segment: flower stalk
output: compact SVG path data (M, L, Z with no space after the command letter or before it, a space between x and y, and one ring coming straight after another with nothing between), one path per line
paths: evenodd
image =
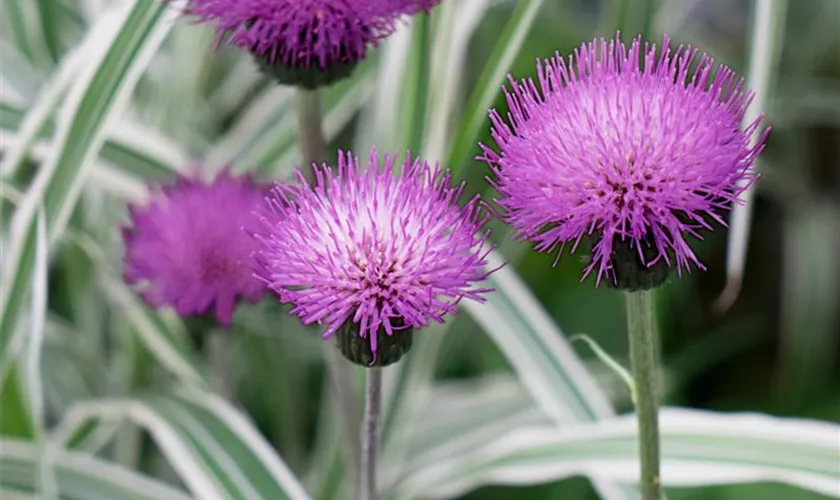
M323 133L322 124L321 91L317 89L310 90L298 87L297 94L297 110L300 148L305 175L311 180L312 171L309 167L314 163L320 164L325 161L326 141Z
M382 393L382 368L373 367L366 370L365 405L365 410L362 431L362 448L361 463L362 475L361 479L362 489L361 500L377 500L377 463L379 447L380 425Z
M634 386L633 400L635 404L639 431L639 452L641 472L641 491L643 500L661 500L660 453L658 415L659 398L658 379L658 368L655 333L653 319L652 290L640 290L626 293L627 315L630 353Z

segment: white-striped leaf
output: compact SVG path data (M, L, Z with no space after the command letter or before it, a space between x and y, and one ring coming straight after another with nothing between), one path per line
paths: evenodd
M730 414L666 408L660 414L662 441L662 481L665 486L692 486L767 481L782 482L834 497L840 497L840 469L838 465L837 445L840 432L839 425L805 420L779 418L756 414ZM637 482L639 473L636 422L634 414L598 422L562 428L550 427L519 428L504 434L473 451L420 468L407 467L412 473L401 482L394 498L452 498L482 485L495 484L523 485L555 481L578 474L625 483Z
M744 117L742 126L747 127L761 116L769 100L768 95L777 67L784 35L787 4L787 0L757 0L754 8L753 33L750 55L750 65L747 86L754 92L755 96ZM754 186L742 194L743 203L733 207L727 253L727 286L719 300L719 307L727 309L739 294L745 266L754 192ZM750 139L753 145L757 141L763 130L757 129Z
M543 3L543 0L532 0L525 2L519 2L507 25L501 34L468 102L450 150L446 164L447 168L456 169L469 159L470 153L476 149L481 125L487 121L487 112L501 88L503 78L520 50L525 38Z
M167 7L156 0L137 0L125 4L124 11L115 16L117 35L100 60L89 61L89 66L81 71L75 84L69 92L58 118L53 147L13 217L11 247L3 265L3 293L0 299L0 351L4 351L20 315L20 302L28 294L29 282L25 277L31 274L34 263L35 226L37 207L43 205L49 243L55 242L74 207L85 178L86 170L104 143L106 126L117 111L124 108L134 86L169 29L172 19L177 13L173 10L166 14Z
M461 305L494 341L516 371L520 380L539 406L558 423L589 421L612 416L613 410L604 392L596 383L570 345L548 314L510 266L505 266L489 276L487 284L496 290L487 296L487 302L481 304L467 301ZM503 262L498 252L489 256L489 268L499 267Z
M160 364L185 384L192 385L207 386L206 381L200 370L199 361L194 352L182 341L183 336L174 331L170 323L180 324L180 320L165 321L161 314L151 310L120 279L116 278L103 251L88 237L71 232L74 241L86 253L98 270L97 280L114 309L125 316L139 340L155 357Z
M229 132L215 141L215 146L208 152L207 163L217 168L227 164L235 164L238 171L253 170L279 177L287 176L300 160L297 138L297 122L295 117L294 92L292 87L271 86L256 98ZM327 88L323 93L324 121L323 125L326 141L331 141L341 132L372 95L371 82L371 63L364 63L354 71L352 77Z
M89 454L56 449L51 452L60 498L76 500L188 500L191 498L185 492L159 480L156 480L115 464L107 462ZM36 494L38 486L38 447L30 442L5 438L0 440L0 498L11 500L18 498L45 498Z
M156 131L136 122L121 118L110 128L109 135L101 149L98 162L94 164L93 181L98 181L100 175L119 175L130 176L138 182L142 180L151 181L163 181L185 171L189 160L188 155L178 146ZM17 148L21 139L19 132L24 116L24 112L19 104L8 100L0 101L0 147L4 150ZM30 157L37 163L43 162L51 146L48 141L55 128L51 122L47 122L29 151ZM106 168L116 172L104 172Z
M550 424L548 417L538 409L531 398L521 390L521 384L511 375L489 375L475 380L442 383L435 385L428 397L429 403L420 408L416 408L407 435L407 441L396 445L404 448L402 455L412 458L410 466L414 470L435 464L439 460L447 460L472 451L509 430L527 425ZM402 476L413 472L402 463L386 457L382 462L383 490L393 491L401 480Z
M174 397L153 397L143 400L112 400L81 403L69 411L56 433L56 438L60 443L69 441L92 420L128 419L150 433L158 446L192 493L202 499L250 498L305 499L309 497L285 464L243 414L214 394L191 389L183 389Z

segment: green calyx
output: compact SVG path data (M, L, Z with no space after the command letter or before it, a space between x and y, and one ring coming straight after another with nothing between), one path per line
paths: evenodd
M647 265L658 256L658 251L654 245L641 245L644 262L640 259L638 246L631 246L632 240L625 240L615 239L611 261L615 281L607 280L614 288L626 291L635 291L652 289L664 283L669 273L669 268L662 258L652 266Z
M262 72L272 77L278 84L295 86L310 90L328 86L350 76L358 63L356 60L331 64L328 68L324 69L316 64L312 64L307 67L301 66L288 66L278 61L271 62L267 56L255 56L255 60Z
M402 329L393 331L392 335L388 335L382 327L377 332L377 350L375 355L370 347L370 339L359 337L359 325L348 319L334 335L337 348L345 358L354 363L367 367L383 367L395 363L400 359L410 350L413 340L413 328Z

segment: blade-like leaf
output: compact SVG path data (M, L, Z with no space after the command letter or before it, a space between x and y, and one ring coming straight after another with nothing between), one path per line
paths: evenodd
M43 195L49 237L53 242L61 232L73 208L85 178L85 168L99 152L104 142L108 123L121 110L125 108L127 99L154 54L168 32L177 13L177 5L167 11L167 5L153 0L138 0L128 5L130 9L123 23L118 24L119 33L100 62L82 74L63 105L58 121L52 157L48 158L27 196Z
M101 22L89 32L84 41L75 49L67 54L48 82L43 86L34 102L30 104L18 130L16 145L5 155L0 163L0 176L7 177L13 174L24 158L31 144L53 114L65 92L74 81L83 62L86 57L96 57L95 51L100 51L107 47L114 35L113 28L114 16L105 16Z
M540 407L557 422L591 421L613 415L613 411L605 394L598 386L559 329L531 292L509 265L491 274L486 284L495 289L494 293L488 294L486 303L465 302L462 306L494 341L517 372L525 387ZM500 267L502 261L497 252L489 256L488 268Z
M469 159L471 152L476 150L480 128L487 119L488 110L500 91L503 79L522 46L526 36L544 0L519 1L514 12L498 39L491 55L471 95L451 147L446 164L449 168L456 169Z
M425 136L425 125L428 112L430 65L431 54L432 48L430 42L431 23L429 15L419 15L413 19L411 28L412 38L408 64L400 85L400 112L398 116L400 148L415 152L422 151Z
M54 433L54 439L59 443L68 443L93 421L104 420L113 421L128 420L146 430L152 437L160 450L189 490L199 498L213 500L227 498L220 478L205 466L200 455L200 451L195 449L176 428L158 413L144 403L130 400L110 400L80 403L69 410Z
M747 86L756 94L744 116L742 126L747 127L757 119L766 107L770 88L779 60L784 32L787 7L787 0L756 0L754 9L753 34L751 43L750 64ZM753 187L743 193L742 197L743 203L735 206L732 213L727 252L727 285L718 302L718 308L727 309L739 294L746 260L747 246L750 228L753 199L755 188ZM762 133L762 129L756 129L751 140L753 145Z
M189 160L187 154L178 146L154 130L135 122L123 119L115 123L100 153L101 164L95 164L94 169L106 165L112 169L121 171L141 179L155 181L163 181L185 171ZM24 112L17 103L7 101L0 102L0 135L3 139L2 144L9 144L8 148L18 148L19 132L24 116ZM41 163L47 158L50 145L46 140L54 131L53 123L47 122L38 137L43 140L35 144L29 149L34 161ZM100 168L92 177L95 181L102 172Z
M220 443L225 445L225 449L248 476L253 485L258 488L264 498L275 498L306 499L308 496L299 482L281 459L244 414L234 408L215 394L191 388L184 388L178 392L178 399L197 421L207 428Z
M299 161L296 121L294 115L293 88L272 86L257 97L227 134L214 141L215 145L207 155L207 163L216 168L228 164L235 164L234 171L255 170L274 177L285 177ZM363 63L354 73L352 77L326 89L324 93L324 131L327 141L334 139L344 128L372 94L370 64Z
M53 458L60 498L78 500L190 500L189 496L182 490L177 489L166 483L148 477L120 466L99 459L92 455L64 450L55 450ZM7 496L7 492L14 492L24 496L20 498L36 498L38 479L38 447L31 442L0 438L0 498L13 500L15 496Z
M40 3L24 0L8 0L3 2L3 14L8 16L12 34L17 50L33 62L42 64L48 62L48 47L46 39L48 35L41 30L43 26L41 22Z
M104 289L112 300L115 307L125 314L132 325L140 341L144 344L163 366L187 384L207 385L198 368L199 364L193 352L179 341L177 336L169 330L168 325L155 313L139 301L137 297L121 282L110 276L100 277Z
M476 380L443 383L435 386L428 398L428 404L416 409L408 440L396 445L404 448L404 456L413 457L410 468L424 468L442 460L450 459L473 451L507 431L527 425L549 424L550 420L536 406L531 398L521 390L521 386L516 379L508 375L500 376L486 376ZM397 487L401 475L410 473L410 469L386 457L383 461L383 490Z
M89 31L81 42L63 57L61 63L41 89L35 101L29 104L26 114L21 121L17 130L17 141L14 146L2 160L0 167L0 175L5 176L12 175L25 156L29 147L51 118L68 88L77 81L80 72L88 61L101 59L108 47L110 47L118 33L115 28L119 26L121 11L116 9L104 14ZM47 7L41 11L51 11ZM44 0L39 0L40 5Z
M139 339L163 366L184 383L205 386L206 382L199 369L199 362L192 350L182 342L158 314L152 311L120 280L115 277L103 252L91 239L83 235L72 233L73 239L85 252L99 271L98 281L116 310L125 315Z
M20 302L28 294L29 284L28 279L34 265L34 233L37 207L43 204L49 243L55 242L74 207L89 165L104 143L106 126L112 116L122 108L143 71L169 29L172 17L177 15L175 8L166 14L166 5L156 0L138 0L126 4L115 16L115 30L119 32L100 60L92 60L78 78L65 101L60 114L51 155L45 162L13 218L11 248L3 270L3 293L0 299L0 351L4 352L12 331L20 314Z
M524 283L519 278L509 265L491 274L486 283L495 290L483 304L467 301L461 305L494 341L517 373L518 377L539 407L557 423L589 422L611 417L614 413L606 394L597 384L560 330ZM592 476L595 486L602 498L608 499L636 498L637 494L634 490L605 481L597 476ZM500 266L503 261L497 251L488 256L488 267L492 269Z
M469 44L475 31L489 7L490 0L467 0L459 2L444 2L436 13L436 28L433 36L432 63L429 96L429 116L423 150L423 158L428 161L441 161L448 144L449 123L459 95L466 71Z
M45 440L46 413L45 408L44 386L42 379L42 359L48 295L48 257L46 227L43 212L39 210L37 218L35 261L32 282L32 304L28 323L29 335L27 340L26 375L26 385L35 431L35 438L39 445L39 483L38 492L45 498L54 498L56 493L56 484L52 462L52 448Z
M840 433L840 426L821 422L778 418L754 414L722 414L695 410L663 409L660 416L662 440L662 481L665 486L691 486L764 481L781 482L840 498L840 470L837 466L837 438ZM629 415L611 420L559 429L555 427L522 428L503 435L472 452L419 469L407 467L415 472L401 482L396 498L452 498L485 484L532 484L553 481L580 474L627 483L638 481L636 417Z
M255 428L243 415L215 395L202 391L182 389L177 397L153 397L146 401L99 401L80 404L70 410L56 433L58 441L66 441L92 419L128 419L147 430L189 489L200 498L242 498L308 499L307 495L298 481Z

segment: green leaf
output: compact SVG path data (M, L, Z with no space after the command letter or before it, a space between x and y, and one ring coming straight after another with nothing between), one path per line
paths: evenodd
M452 169L457 169L469 159L471 152L476 151L476 144L481 127L487 120L488 110L499 93L503 78L518 54L544 0L519 1L513 13L499 37L491 55L471 95L457 131L445 164Z
M494 341L511 364L528 391L540 407L558 423L581 421L591 421L612 416L614 412L605 393L596 383L552 319L510 266L505 266L489 276L486 285L496 290L487 296L487 302L481 304L467 301L461 305ZM489 256L488 269L501 267L503 260L496 251Z
M103 273L99 278L102 287L116 309L122 313L133 327L134 332L138 338L154 356L159 363L184 383L202 386L206 386L207 382L199 370L199 361L190 347L179 341L179 337L174 333L158 314L151 310L137 298L135 294L123 283L114 277Z
M10 363L7 375L0 382L0 435L27 438L33 438L35 433L32 417L22 382L21 369L19 363Z
M29 290L29 278L34 266L34 234L38 208L43 204L48 240L51 244L55 242L74 207L85 178L87 168L104 143L105 125L114 114L123 107L133 88L170 27L172 17L177 15L174 8L165 16L166 5L156 0L136 0L112 12L113 29L118 33L100 59L92 59L80 74L63 105L50 155L42 166L13 218L11 248L3 270L3 296L0 305L0 352L4 352L20 314L21 303Z
M5 322L0 319L0 328L8 328L8 340L0 354L0 434L23 437L36 437L43 433L43 393L40 374L40 359L46 310L48 260L46 246L46 232L43 214L40 209L34 222L34 232L27 236L33 252L33 267L31 276L20 276L25 281L16 285L33 289L29 318L25 326L16 322L17 317L7 318ZM25 295L8 300L15 306L18 315L22 312ZM23 350L28 347L28 355L25 360L22 356Z
M433 162L442 159L451 139L449 132L449 126L467 74L469 48L472 37L490 6L490 0L469 0L458 2L444 2L436 9L431 61L428 102L429 112L423 146L423 158Z
M533 294L510 266L505 266L489 276L486 285L496 290L487 296L485 304L466 301L461 305L493 340L516 372L525 389L544 412L557 423L591 422L613 416L614 412L604 390L599 387L560 330ZM600 475L594 475L595 486L603 498L633 498L637 495L633 490L605 482ZM488 269L499 268L504 261L498 252L494 251L488 257Z
M42 168L28 195L39 194L43 196L49 236L52 242L60 234L74 206L85 179L85 168L99 152L105 140L106 125L117 112L124 108L133 88L166 35L177 12L168 9L167 5L155 0L135 0L123 23L118 24L119 32L102 60L92 68L93 72L84 72L66 99L59 117L53 150L54 155Z
M27 355L25 361L27 394L34 427L34 436L39 446L39 483L38 492L45 498L54 498L56 491L56 482L47 444L44 440L46 421L45 399L42 372L42 360L48 296L48 257L46 227L43 212L39 210L37 218L35 260L32 281L32 304L28 322Z
M66 55L57 69L53 72L51 77L42 87L39 91L35 101L29 104L25 115L16 127L16 140L14 144L0 162L0 176L5 177L12 176L24 160L31 145L42 132L53 115L66 91L73 84L84 61L85 57L89 57L95 49L107 46L115 34L106 23L99 23L76 48ZM112 21L109 17L103 21Z
M414 154L422 150L423 146L426 118L428 111L428 103L431 49L430 42L430 15L420 14L413 19L411 30L412 34L411 47L409 53L409 62L401 83L400 121L400 146L403 150L407 149Z
M413 424L402 442L395 443L393 448L403 448L407 457L412 457L410 465L392 459L387 452L383 457L382 478L383 490L390 490L398 487L401 476L413 473L408 467L421 468L432 466L439 460L446 460L471 452L512 429L528 425L545 425L551 422L535 405L531 398L521 390L521 384L511 375L487 375L480 378L454 382L446 382L435 385L428 397L428 403L419 408L415 408L411 420Z
M182 149L154 130L135 122L120 119L110 130L110 134L103 146L99 156L100 163L93 166L97 173L92 180L99 181L99 175L128 176L135 182L142 185L142 181L151 181L158 182L170 179L176 175L184 172L188 162L188 156ZM25 114L18 104L3 100L0 104L0 133L4 139L14 147L20 147L19 143L24 140L19 134ZM44 125L38 137L29 150L30 157L37 162L43 162L48 156L50 145L47 140L54 131L54 124L48 121Z
M297 137L298 132L294 115L293 89L279 86L272 86L257 97L227 133L215 141L215 146L207 153L207 163L215 167L231 164L235 165L234 171L254 170L273 177L286 177L300 160ZM323 94L324 118L323 125L327 142L334 140L372 95L372 72L370 63L363 63L351 77L325 89Z
M787 12L787 0L756 2L753 21L749 71L746 86L755 94L743 118L742 127L746 128L763 113L769 100L769 92L775 78L785 31ZM741 195L742 203L734 205L730 219L730 227L727 252L727 284L718 301L717 308L727 309L738 296L746 264L747 246L750 232L753 197L755 190L754 186ZM757 129L751 138L751 145L757 141L763 130Z
M70 410L56 432L56 440L64 443L92 419L110 420L127 419L149 432L156 443L191 492L202 499L243 498L305 499L309 497L285 464L243 414L215 395L205 391L185 388L178 391L175 397L152 397L146 400L110 400L81 403Z
M23 0L5 0L3 4L3 13L7 16L13 40L18 51L34 63L42 64L48 61L48 47L45 39L48 35L43 31L42 14L39 10L43 7L40 1L34 2Z
M840 426L821 422L778 418L755 414L721 414L713 412L665 408L660 415L662 441L663 485L671 487L770 481L781 482L835 497L839 497L840 471L837 466L837 438ZM410 473L400 484L395 499L456 497L484 484L535 484L558 480L576 475L588 475L621 482L638 481L637 437L635 415L593 423L559 428L555 426L525 427L501 434L481 447L447 459L439 459L425 467L406 466Z
M55 449L50 451L61 498L71 500L190 500L185 492L159 480L154 479L88 454ZM35 497L38 486L38 446L30 442L4 438L0 442L0 498L14 500L14 496L7 496L7 492Z
M199 361L190 347L185 344L163 319L160 314L150 310L120 279L116 278L103 251L88 237L71 232L72 238L85 252L99 271L97 279L105 293L106 298L111 302L114 308L126 317L138 339L155 357L159 363L184 383L206 387L207 383L199 368Z

